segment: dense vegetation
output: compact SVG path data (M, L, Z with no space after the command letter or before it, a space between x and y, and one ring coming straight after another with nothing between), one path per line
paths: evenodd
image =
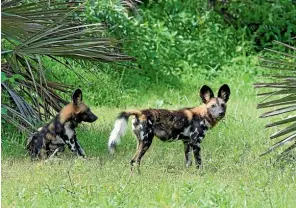
M27 45L23 35L17 40L10 38L2 39L2 48L7 52L2 55L2 128L2 205L6 207L15 206L51 207L56 206L67 207L71 206L108 207L153 207L157 205L172 207L292 207L295 197L295 149L283 157L277 152L264 157L258 156L275 143L267 138L274 133L274 129L262 129L266 123L271 124L277 120L270 118L263 120L258 118L264 111L256 109L257 104L263 100L257 97L253 84L257 82L256 87L268 88L259 92L270 97L270 87L280 88L272 82L282 83L283 90L278 100L262 103L259 107L283 106L288 99L291 110L295 109L295 68L296 4L293 0L270 1L202 1L198 0L146 1L141 2L129 1L88 1L78 10L68 13L72 8L68 8L66 4L46 21L39 21L47 28L36 36L35 45ZM183 168L183 148L180 142L165 144L155 139L150 152L144 157L142 175L130 175L128 163L134 152L136 143L130 131L119 146L117 155L110 158L106 150L107 139L117 113L124 109L157 107L173 109L200 104L197 94L200 86L207 84L216 90L223 83L229 84L232 92L225 121L209 132L202 147L205 166L202 171L197 171L192 168L187 169ZM38 83L46 79L61 102L70 99L72 89L79 87L83 90L85 101L99 117L99 121L92 125L82 125L78 130L78 136L89 157L85 162L73 157L68 150L62 157L63 161L57 161L41 163L31 163L27 157L24 147L27 137L27 132L17 130L15 126L3 118L14 118L6 108L12 101L8 87L21 96L25 92L19 84L32 87L23 97L38 112L38 108L30 99L34 98L34 80L19 73L6 67L12 50L16 51L14 57L23 69L30 65L34 73L41 65L42 73L33 75ZM106 47L101 53L127 58L122 62L101 60L87 60L67 55L59 48L59 56L53 53L44 53L55 48L45 40L56 41L49 30L61 30L55 20L66 14L69 15L65 27L70 28L69 24L73 19L84 25L83 29L89 30L88 24L101 24L92 28L99 33L82 34L79 30L68 30L68 34L62 32L65 44L70 33L76 34L75 38L87 38L85 45L72 43L71 50L78 50L86 46L88 53L95 43L97 52ZM21 123L23 127L33 129L50 118L47 114L34 121L34 115L28 123ZM288 136L295 135L295 115L288 113L290 125L284 124ZM42 87L42 92L38 100L43 106L46 89ZM52 5L51 9L46 10L47 2L41 5L46 11L54 11L59 5ZM266 64L269 68L278 67L280 71L271 71L266 69ZM32 55L30 50L46 45ZM38 19L31 7L31 11L23 15L31 15ZM274 40L290 45L276 44ZM286 119L286 113L278 118ZM96 39L97 43L91 41L92 36ZM276 127L282 137L281 128ZM136 59L127 62L132 56ZM273 78L268 74L276 74ZM43 10L38 10L40 16Z

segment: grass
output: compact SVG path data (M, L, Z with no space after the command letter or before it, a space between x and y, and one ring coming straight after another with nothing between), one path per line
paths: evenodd
M86 151L88 156L86 160L76 158L69 151L60 156L61 160L56 160L44 162L31 162L21 145L15 146L21 139L16 135L10 140L2 139L2 207L294 207L295 203L296 185L295 161L280 160L276 152L264 157L258 157L273 142L267 139L272 130L262 130L266 120L257 119L260 114L256 108L256 102L253 90L249 84L233 85L226 119L208 133L202 144L202 157L204 165L203 170L197 170L193 167L184 168L183 142L165 143L154 138L152 146L143 158L141 166L141 174L130 171L129 162L134 153L136 146L136 142L130 130L122 140L115 154L111 156L107 153L106 144L116 116L122 109L114 108L94 108L95 113L99 115L99 120L93 125L84 124L78 130L78 137ZM177 108L196 105L196 93L192 92L184 95L179 92L169 92L161 98L169 102L164 103L163 108ZM155 107L155 100L161 99L154 95L149 95L152 103L143 103L142 107ZM179 93L182 97L171 96ZM214 89L218 89L218 84Z

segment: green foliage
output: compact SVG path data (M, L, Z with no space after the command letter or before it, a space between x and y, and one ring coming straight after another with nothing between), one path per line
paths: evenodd
M152 82L157 84L164 83L177 88L181 83L181 77L185 78L186 82L196 76L210 79L214 79L220 69L225 65L229 63L229 60L237 56L237 52L250 53L251 47L247 40L243 39L245 33L244 28L238 31L233 27L225 27L222 20L219 15L212 11L208 11L205 4L199 3L199 11L196 10L196 4L188 3L181 3L178 1L160 1L150 6L149 9L143 8L138 9L138 15L134 16L129 16L121 6L111 1L111 3L97 3L88 5L86 16L92 22L104 22L112 35L129 40L124 43L124 48L132 55L137 58L137 63L140 71L129 70L125 73L131 78L126 80L129 84L137 74L141 76L141 80L143 84Z
M272 41L275 40L288 43L292 43L292 39L296 34L296 17L295 13L296 9L296 5L295 1L288 0L272 1L264 1L260 0L250 1L231 1L231 0L224 4L218 4L216 9L220 11L225 19L230 17L230 23L238 28L245 27L249 39L253 40L256 47L259 51L265 47L272 47Z

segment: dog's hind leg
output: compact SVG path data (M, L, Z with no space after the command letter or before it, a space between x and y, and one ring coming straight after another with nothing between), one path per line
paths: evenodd
M53 158L57 153L59 150L59 148L56 148L55 150L48 159L49 160Z
M131 167L136 161L138 165L138 170L139 172L139 168L141 160L141 159L145 153L149 148L152 142L154 136L153 131L149 123L145 120L139 121L139 120L135 118L133 121L133 131L136 136L138 143L137 150L134 156L131 161Z
M143 143L140 138L140 129L139 122L137 118L134 118L132 121L132 127L133 133L134 133L137 140L137 147L136 152L130 162L131 168L132 171L133 165L134 164L139 153L140 145L143 145L140 143Z
M149 148L151 146L154 135L153 133L148 133L141 142L138 149L138 155L136 159L137 165L138 163L138 168L139 168L141 160L141 159Z
M139 153L140 146L142 145L143 141L140 141L137 137L137 147L136 152L130 162L131 167L131 169L133 165L136 161L136 159Z

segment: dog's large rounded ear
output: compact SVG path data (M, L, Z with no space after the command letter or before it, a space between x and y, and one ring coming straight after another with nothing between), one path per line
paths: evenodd
M74 105L77 106L82 102L82 93L81 89L77 89L73 92L72 96L72 100Z
M227 102L229 98L230 94L230 89L228 85L226 84L225 84L221 86L218 92L218 97L222 98L225 102Z
M200 90L200 96L202 100L202 102L206 104L207 103L214 97L214 94L212 90L209 86L205 85L204 84Z

